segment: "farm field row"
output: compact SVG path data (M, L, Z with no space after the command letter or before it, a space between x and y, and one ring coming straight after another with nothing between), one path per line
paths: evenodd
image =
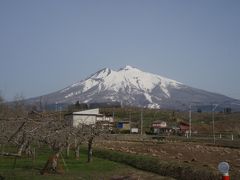
M99 147L110 150L115 151L137 155L142 155L151 156L159 159L160 161L181 163L195 167L206 167L214 172L218 173L217 167L220 162L225 161L230 164L230 175L236 179L240 179L240 169L239 171L240 163L240 149L236 148L232 148L222 147L201 143L191 142L150 142L112 141L102 141L95 144Z

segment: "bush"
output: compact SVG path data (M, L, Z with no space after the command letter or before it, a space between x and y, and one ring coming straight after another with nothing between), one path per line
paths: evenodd
M190 164L175 162L170 162L162 161L156 158L148 156L138 155L131 154L118 152L109 150L97 149L95 149L94 154L94 156L114 161L122 163L127 164L136 168L139 169L159 174L159 175L172 177L181 180L214 180L219 179L219 175L217 173L210 169L206 167L198 166L191 166Z

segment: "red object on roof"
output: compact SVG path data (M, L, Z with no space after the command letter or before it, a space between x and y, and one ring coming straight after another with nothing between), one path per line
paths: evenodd
M180 131L185 131L189 130L189 124L185 122L180 122L179 125Z
M180 122L179 125L182 126L180 125L184 126L188 126L189 128L189 124L185 122Z

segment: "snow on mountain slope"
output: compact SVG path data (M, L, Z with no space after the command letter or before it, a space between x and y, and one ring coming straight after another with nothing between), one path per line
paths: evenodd
M95 73L85 80L74 84L68 87L60 92L64 94L65 100L71 99L75 96L94 90L93 94L98 94L105 91L109 93L105 94L105 100L119 101L120 96L126 101L127 99L131 101L135 100L134 96L144 95L141 97L146 99L145 100L149 104L146 106L152 106L152 104L156 106L152 99L152 93L154 89L158 88L161 92L161 97L170 98L171 94L169 91L169 87L177 89L181 87L182 83L166 78L156 75L149 73L144 72L136 68L130 66L126 66L126 67L116 71L106 68ZM84 98L84 102L88 102L94 99L91 96L88 100L88 98ZM130 95L132 97L129 99L128 99ZM100 98L95 98L96 99Z
M136 106L154 108L171 108L178 109L184 104L188 104L192 102L196 102L200 104L219 103L230 101L234 101L234 99L221 95L194 88L192 88L174 80L150 73L144 72L136 68L127 65L126 67L122 68L117 71L112 70L108 68L103 69L93 74L84 80L80 81L69 86L62 90L44 96L47 102L52 104L59 103L74 103L77 101L86 103L105 102L120 102L124 105ZM40 98L33 98L32 101L36 101Z
M148 92L152 92L150 91L158 85L167 96L171 96L170 95L167 88L169 86L174 86L177 88L180 83L166 78L149 73L146 73L130 66L126 66L125 68L121 69L117 72L113 71L113 73L105 78L104 85L108 88L114 88L114 90L118 91L119 89L129 87L138 89L143 91L147 93Z

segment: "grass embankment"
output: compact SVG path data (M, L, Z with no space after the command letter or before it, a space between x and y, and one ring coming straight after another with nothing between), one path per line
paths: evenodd
M98 157L103 158L122 163L124 163L139 169L151 172L156 173L163 176L167 176L175 178L179 180L214 180L219 179L219 175L215 172L207 167L199 166L192 166L189 164L174 162L170 162L162 161L156 158L148 156L138 155L131 154L102 149L95 149L94 154L94 155Z
M0 175L7 180L11 179L18 180L29 180L27 179L36 180L41 179L50 180L82 179L86 180L101 179L110 179L114 176L126 176L130 174L136 174L142 177L147 177L146 174L128 166L129 165L120 164L115 162L100 158L94 157L93 162L87 164L87 159L86 150L81 150L80 160L76 160L72 153L69 158L64 158L66 165L64 174L53 174L41 175L40 171L44 166L48 158L51 153L48 148L37 149L36 155L36 159L34 162L31 158L25 157L17 158L15 168L14 165L15 158L11 157L6 157L0 156ZM156 178L154 178L154 175L150 179L158 179L162 177L155 175ZM64 168L63 160L61 158L61 164Z

